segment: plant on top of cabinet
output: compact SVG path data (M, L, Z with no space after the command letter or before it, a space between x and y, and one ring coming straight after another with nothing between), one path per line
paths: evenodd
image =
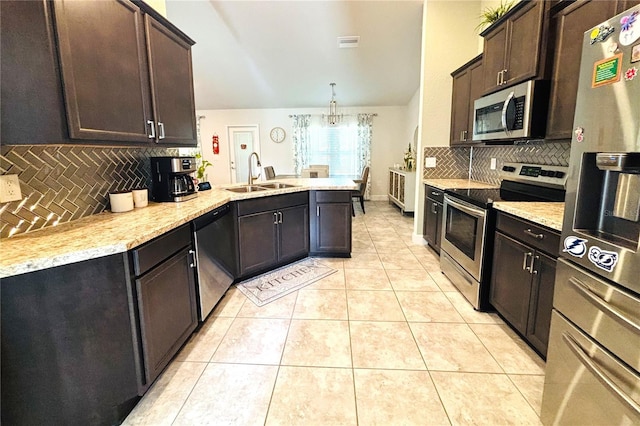
M70 139L102 140L147 143L151 141L172 146L196 146L195 108L192 82L191 47L194 42L141 2L134 3L127 0L114 0L88 3L63 0L56 0L54 4L54 16Z
M482 12L480 16L481 21L479 25L475 28L481 30L491 25L496 22L510 10L515 4L515 0L504 2L504 0L501 0L500 5L493 7L486 7Z
M495 24L479 34L484 38L483 65L483 93L487 94L527 80L543 77L545 64L544 46L546 45L548 21L546 17L549 12L549 2L545 1L536 0L532 1L522 1L514 7Z

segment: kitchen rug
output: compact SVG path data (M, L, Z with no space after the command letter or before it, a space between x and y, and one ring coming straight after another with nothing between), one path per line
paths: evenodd
M324 264L319 259L311 258L307 258L285 266L237 284L237 288L248 298L258 306L263 306L298 289L313 283L327 276L336 272L336 269L331 268Z

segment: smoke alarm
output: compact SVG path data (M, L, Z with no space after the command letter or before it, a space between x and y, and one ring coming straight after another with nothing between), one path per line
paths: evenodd
M360 36L346 36L342 37L337 37L338 47L341 48L354 48L358 47L359 43Z

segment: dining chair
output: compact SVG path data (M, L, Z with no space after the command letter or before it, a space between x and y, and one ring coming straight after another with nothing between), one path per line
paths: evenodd
M359 189L352 191L352 216L356 217L355 216L355 210L353 206L353 199L355 198L359 199L363 214L365 214L364 201L364 196L366 189L368 180L369 172L369 166L366 166L363 170L361 178L362 179L354 180L355 183L359 184Z
M273 166L265 166L264 169L265 176L266 180L273 180L275 177L275 172Z

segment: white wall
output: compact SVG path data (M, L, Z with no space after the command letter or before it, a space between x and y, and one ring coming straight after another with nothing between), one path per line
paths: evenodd
M290 174L294 171L291 133L292 123L291 114L320 114L328 112L326 108L298 108L294 109L197 110L197 115L206 117L200 120L200 131L204 158L212 162L213 167L207 169L208 178L214 184L219 185L231 183L230 162L227 126L258 125L259 129L260 146L259 153L263 165L272 165L277 174ZM411 124L408 124L407 106L369 107L339 107L339 112L344 114L373 113L379 114L374 119L372 142L371 165L371 189L372 199L386 199L387 187L387 168L401 162L408 143L413 141L413 131L417 122L417 114L411 118ZM284 143L276 144L270 138L269 133L273 127L282 127L287 133ZM220 155L212 154L212 134L218 134L220 145Z

